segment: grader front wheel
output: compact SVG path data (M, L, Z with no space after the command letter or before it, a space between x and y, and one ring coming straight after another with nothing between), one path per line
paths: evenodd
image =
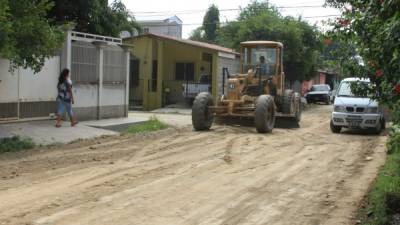
M293 114L294 112L295 107L294 96L294 91L292 90L285 90L283 97L282 113L283 112L285 114Z
M192 122L193 126L196 131L201 131L208 130L211 128L214 118L212 113L210 112L209 107L213 105L213 101L212 96L208 93L205 92L198 94L193 103L192 112Z
M271 133L275 125L275 106L274 99L272 96L268 95L261 95L257 100L256 104L255 113L255 124L256 128L259 133Z

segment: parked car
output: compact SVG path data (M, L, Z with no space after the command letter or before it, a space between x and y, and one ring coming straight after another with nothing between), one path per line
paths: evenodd
M207 83L194 83L190 82L192 83L188 83L182 84L183 93L182 91L182 93L184 98L188 100L190 102L192 102L196 96L200 93L204 92L208 92L211 93L211 85Z
M380 107L378 102L367 97L358 96L352 93L351 88L351 84L355 82L360 82L360 85L370 85L370 81L366 79L365 80L361 80L357 78L347 78L341 82L334 102L334 108L330 125L331 131L334 133L340 133L341 129L345 127L345 128L368 129L373 131L374 133L379 134L385 127L385 119L382 108Z
M305 96L306 99L308 104L319 102L323 102L324 103L329 104L333 101L333 97L330 86L325 84L323 85L313 85L309 91Z

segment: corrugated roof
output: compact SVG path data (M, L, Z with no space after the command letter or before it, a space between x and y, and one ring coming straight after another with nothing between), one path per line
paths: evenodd
M214 50L221 52L233 54L237 55L241 55L232 49L223 47L218 45L206 43L204 42L195 41L187 39L181 39L169 36L157 34L149 33L146 34L140 35L135 37L127 38L125 39L132 39L144 37L150 37L162 39L167 40L175 41L181 43L190 45L203 48Z

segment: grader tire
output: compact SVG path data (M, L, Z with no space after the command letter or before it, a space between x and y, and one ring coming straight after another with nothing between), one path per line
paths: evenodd
M198 94L193 103L192 112L192 124L195 130L198 131L202 131L209 130L211 127L214 119L213 114L209 111L208 107L213 105L213 101L212 97L209 93L205 92Z
M301 99L301 95L299 93L295 92L294 95L294 99L297 104L297 107L296 107L295 108L295 117L293 118L294 122L299 123L301 120L302 110ZM296 105L295 103L295 107Z
M255 116L255 126L258 132L261 133L271 133L275 125L275 105L273 97L269 95L262 95L257 99L256 103Z
M282 111L282 113L287 114L293 114L294 112L294 91L292 90L285 90L283 98Z

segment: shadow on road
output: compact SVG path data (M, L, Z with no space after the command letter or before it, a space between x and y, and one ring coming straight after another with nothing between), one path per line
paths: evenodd
M224 117L222 118L216 118L215 121L217 124L229 126L238 127L244 127L253 128L255 127L254 123L254 119L249 118L231 117ZM276 118L275 127L275 128L290 129L295 129L300 128L299 123L287 118Z

